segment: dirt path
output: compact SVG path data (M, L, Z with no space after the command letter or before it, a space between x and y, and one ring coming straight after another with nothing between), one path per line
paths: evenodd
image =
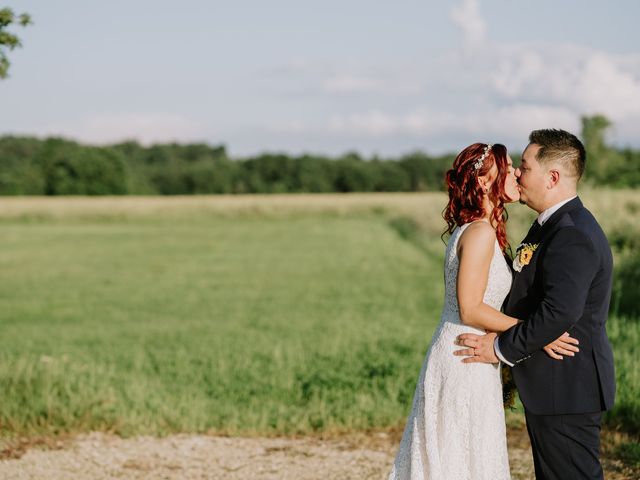
M19 449L13 452L18 458L6 458L0 461L0 479L92 480L113 479L158 479L177 480L206 479L299 480L332 479L386 479L399 439L399 433L362 434L329 439L307 437L298 439L276 438L244 438L180 435L163 438L140 437L129 439L98 433L93 433L50 445L46 448L30 447L22 455ZM521 430L510 430L509 435L509 447L513 480L533 479L531 456L526 433ZM605 459L606 479L617 480L636 478L631 472L624 473L621 463ZM5 449L5 458L12 453Z

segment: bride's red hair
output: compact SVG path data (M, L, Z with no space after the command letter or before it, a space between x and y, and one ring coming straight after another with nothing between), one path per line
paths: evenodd
M498 169L498 174L488 193L490 200L495 206L491 216L491 223L496 225L496 234L501 250L506 253L509 248L506 232L507 213L503 204L509 201L504 189L506 177L508 173L507 148L501 144L496 144L492 146L484 160L481 168L475 169L474 164L482 155L487 144L479 143L474 143L460 152L456 158L451 169L446 172L446 184L449 196L449 201L443 212L443 217L447 224L447 228L443 234L452 233L456 227L484 217L486 213L482 205L483 196L484 192L478 181L478 177L486 175L495 163Z

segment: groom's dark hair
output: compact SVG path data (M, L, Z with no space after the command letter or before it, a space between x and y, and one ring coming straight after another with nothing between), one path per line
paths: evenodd
M584 172L586 157L585 148L579 139L574 135L566 131L558 129L543 129L532 131L529 137L529 142L540 146L536 159L542 164L547 164L553 162L560 163L571 176L576 178L576 181L580 179Z

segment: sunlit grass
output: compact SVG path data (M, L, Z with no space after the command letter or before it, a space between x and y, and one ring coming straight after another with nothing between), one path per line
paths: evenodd
M378 428L402 425L406 417L421 362L440 313L443 292L442 271L441 211L446 201L444 194L380 194L131 198L0 198L0 431L4 436L96 430L114 431L123 434L187 431L273 434ZM618 378L618 402L608 421L619 428L639 428L640 382L637 373L638 320L611 319L609 329L615 352ZM640 209L640 192L585 191L584 201L607 230L634 237L640 229L633 214ZM509 234L515 247L535 216L523 206L510 206Z
M408 388L437 318L442 291L440 267L376 219L311 217L291 219L215 219L176 224L158 219L156 223L4 224L1 235L0 276L0 351L1 427L5 434L104 429L120 432L221 431L302 432L317 429L367 428L396 423L399 405L407 403Z

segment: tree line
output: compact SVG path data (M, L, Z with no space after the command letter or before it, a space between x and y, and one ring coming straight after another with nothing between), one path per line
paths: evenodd
M356 153L349 153L336 158L309 154L294 156L283 153L267 153L244 159L231 159L224 146L213 146L205 144L166 144L144 147L133 141L106 146L89 146L59 138L36 139L32 137L0 136L0 195L116 195L125 194L158 195L269 193L422 191L442 189L444 172L452 165L453 155L433 157L420 152L411 153L397 159L363 158Z
M39 139L34 137L4 136L0 138L0 195L121 195L128 194L151 195L344 192L399 192L444 190L444 173L452 164L455 154L432 156L418 151L395 158L364 158L355 152L336 157L307 154L294 156L283 153L266 153L243 159L230 158L224 146L203 144L163 144L146 147L131 141L105 146L90 146L60 138ZM611 125L604 116L583 117L583 138L588 154L586 178L590 184L618 187L640 187L640 150L612 148L605 143L604 131Z

